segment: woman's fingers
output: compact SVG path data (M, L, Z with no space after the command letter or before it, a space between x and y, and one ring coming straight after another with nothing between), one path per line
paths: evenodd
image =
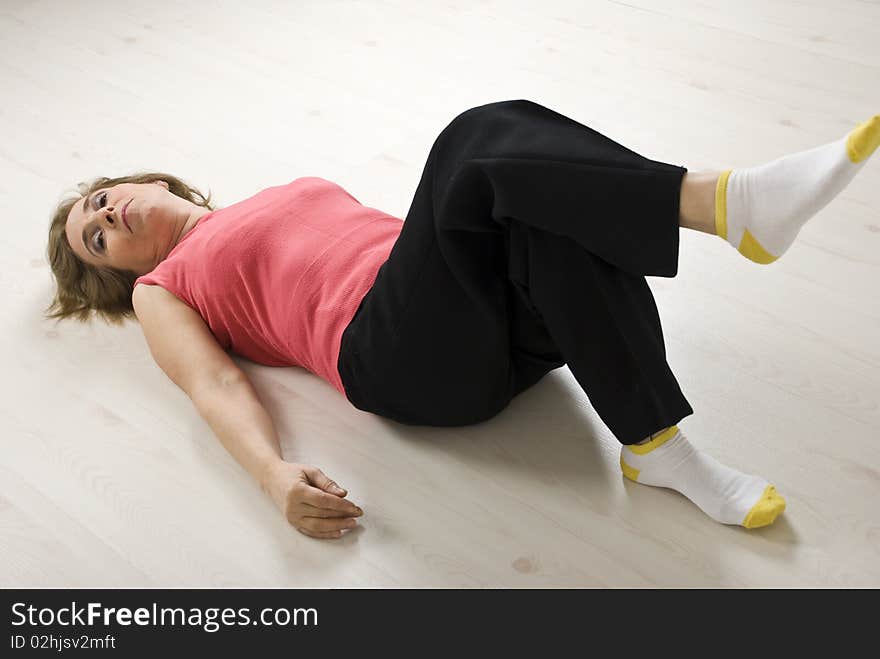
M303 517L299 519L298 529L302 531L307 531L313 534L328 534L337 533L345 529L352 528L357 525L356 519L348 518L334 518L308 517Z
M362 515L363 511L354 512L348 509L344 510L331 510L320 508L307 504L303 504L302 507L303 513L308 516L326 518L336 518L357 517Z
M362 512L361 509L351 502L347 500L331 494L326 493L319 489L311 486L305 486L306 488L301 497L302 502L316 508L346 513L352 515Z
M312 483L316 485L320 489L341 496L347 495L347 491L323 473L323 471L311 465L304 465L304 472Z

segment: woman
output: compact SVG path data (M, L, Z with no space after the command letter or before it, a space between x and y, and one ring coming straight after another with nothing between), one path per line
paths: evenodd
M338 185L319 177L303 177L217 211L200 192L169 174L157 173L93 181L59 206L51 222L48 255L59 288L48 317L87 319L92 310L114 323L136 314L156 362L190 397L230 453L258 480L292 525L307 536L337 538L363 514L340 487L314 466L284 462L273 425L247 378L226 351L266 365L300 365L326 379L358 408L408 424L455 426L488 420L551 370L567 364L599 414L621 443L620 463L624 476L636 482L678 490L718 522L753 528L773 523L786 503L767 480L726 467L690 444L676 424L693 412L667 363L659 314L644 276L676 276L680 226L721 236L753 262L770 264L790 247L803 224L846 186L880 142L880 114L835 142L751 168L692 174L682 167L649 160L570 118L528 100L513 100L474 107L456 117L435 140L405 222L361 204Z

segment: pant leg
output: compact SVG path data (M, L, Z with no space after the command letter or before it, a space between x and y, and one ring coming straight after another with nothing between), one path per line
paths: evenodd
M509 228L511 250L509 256L511 276L542 320L554 343L599 416L622 444L633 444L662 428L675 424L693 412L667 362L661 323L654 298L644 277L628 273L591 254L569 237L559 236L512 221Z
M490 235L499 230L505 235L508 276L546 328L555 345L604 422L622 443L632 443L693 413L667 363L659 314L645 276L675 277L678 265L680 185L687 168L650 160L571 119L533 102L518 100L479 106L459 115L439 137L434 195L439 247L474 298L491 301L493 284L481 280L463 234ZM523 383L514 382L515 392Z
M615 436L623 443L635 442L692 412L668 368L656 307L643 275L674 276L677 271L679 190L686 169L648 160L569 118L529 101L509 101L472 108L458 116L436 139L398 242L380 272L361 318L355 317L352 342L361 346L357 404L407 423L457 425L489 418L548 371L566 362Z
M594 255L631 274L675 277L678 268L680 186L687 169L645 158L592 129L550 109L525 99L493 103L469 109L456 117L437 138L428 159L432 161L432 192L433 214L439 232L498 233L510 217L537 229L572 238ZM446 256L456 258L452 250Z

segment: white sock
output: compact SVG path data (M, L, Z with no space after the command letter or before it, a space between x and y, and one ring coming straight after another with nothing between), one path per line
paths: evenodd
M812 149L788 155L758 166L721 172L716 186L715 222L717 235L725 239L747 258L761 264L768 264L779 258L794 241L803 225L844 189L880 144L880 115L875 115L838 140Z
M643 484L674 489L685 496L716 521L726 524L734 524L752 528L768 525L785 509L785 501L767 481L757 476L748 475L726 466L694 447L682 434L677 426L672 426L655 438L641 445L625 445L621 447L620 462L624 475L631 480Z

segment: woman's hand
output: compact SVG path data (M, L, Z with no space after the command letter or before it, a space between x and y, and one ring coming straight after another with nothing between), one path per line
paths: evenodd
M356 526L356 518L364 513L360 508L344 498L347 492L314 466L281 461L271 467L265 477L263 487L272 498L290 524L306 535L317 538L340 538L344 529Z

